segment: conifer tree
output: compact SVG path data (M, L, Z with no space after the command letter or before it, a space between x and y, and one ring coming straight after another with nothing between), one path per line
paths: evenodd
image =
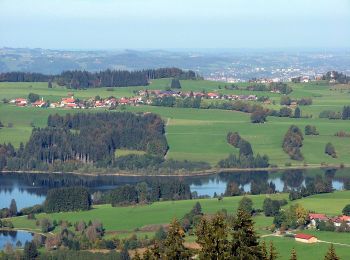
M276 260L278 256L278 254L275 247L274 246L272 240L270 243L269 251L269 255L268 260Z
M173 260L188 259L189 259L190 255L187 249L183 246L185 233L177 219L174 219L171 223L169 229L166 240L164 241L165 253L164 251L165 259Z
M327 253L325 256L324 260L338 260L340 259L337 255L333 244L331 244Z
M10 216L16 216L18 212L17 211L17 205L15 199L12 199L10 205L9 210Z
M159 258L154 258L150 250L149 249L145 249L147 250L143 253L143 258L141 259L146 260L152 260L157 259Z
M36 245L33 241L31 242L26 242L24 249L23 256L25 260L30 260L35 259L38 255L38 253Z
M212 220L208 221L203 217L201 221L196 230L197 242L202 248L198 258L202 259L229 259L228 241L227 237L228 233L228 229L227 224L223 215L218 213Z
M134 257L131 259L136 260L142 260L142 257L141 259L140 255L136 249Z
M262 259L262 251L259 245L258 241L258 237L254 229L254 223L250 214L245 211L246 210L239 209L237 214L233 221L232 230L232 240L230 244L230 255L235 258L242 259Z
M297 256L295 248L293 248L291 252L291 255L290 260L297 260Z
M267 260L268 258L268 254L265 241L262 241L261 247L262 253L262 258L263 260Z

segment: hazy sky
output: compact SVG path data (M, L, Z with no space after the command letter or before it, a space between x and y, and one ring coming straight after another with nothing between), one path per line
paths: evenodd
M304 48L327 48L350 47L350 0L0 0L0 47L34 47L64 49L101 49L142 48Z

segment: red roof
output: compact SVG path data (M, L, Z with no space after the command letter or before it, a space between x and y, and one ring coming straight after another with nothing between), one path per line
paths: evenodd
M314 236L306 234L298 233L300 234L296 234L295 237L296 238L308 240L312 238L314 238Z
M70 103L74 103L75 101L75 99L73 98L62 98L62 102Z
M328 218L325 214L309 213L309 217L310 219L314 219L327 220Z
M342 221L346 221L346 222L350 221L350 216L348 216L342 215L344 216L340 216L339 219Z

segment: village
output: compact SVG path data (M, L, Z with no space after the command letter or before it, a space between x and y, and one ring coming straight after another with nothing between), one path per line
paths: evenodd
M114 108L119 105L130 105L137 106L143 104L148 105L152 105L155 99L168 97L181 98L199 98L204 99L227 100L255 101L258 100L257 95L229 95L212 92L205 93L201 92L186 92L171 90L139 90L136 96L130 97L124 97L118 98L113 96L106 98L101 98L98 96L85 100L75 98L73 93L68 93L67 97L61 98L61 100L57 102L51 102L42 98L38 99L31 103L28 98L21 97L10 100L9 103L21 107L31 106L41 108L57 108L76 109L99 108Z
M316 229L326 231L324 230L333 231L343 232L346 230L341 230L342 228L348 230L350 229L350 216L343 215L334 217L330 217L324 214L314 213L309 213L308 217L310 221L308 225L307 226L308 229ZM316 236L311 235L309 234L299 233L294 235L294 239L299 242L306 243L313 243L322 242L318 240ZM323 226L325 227L321 227L321 225Z

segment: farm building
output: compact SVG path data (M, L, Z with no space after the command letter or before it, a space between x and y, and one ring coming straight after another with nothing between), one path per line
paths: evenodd
M296 234L295 236L295 240L299 242L306 243L315 243L317 242L317 238L314 236L306 234L302 234L300 233L301 234Z

